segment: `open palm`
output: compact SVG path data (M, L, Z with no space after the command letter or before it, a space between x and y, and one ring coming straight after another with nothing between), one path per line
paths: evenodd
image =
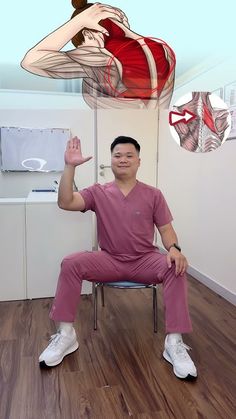
M87 157L83 157L81 147L80 139L77 138L79 137L74 137L68 141L64 157L65 159L65 163L69 165L76 166L80 165L88 161L92 158L91 156Z

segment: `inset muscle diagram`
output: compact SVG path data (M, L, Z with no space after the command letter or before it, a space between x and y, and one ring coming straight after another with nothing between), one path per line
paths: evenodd
M230 113L227 107L221 99L215 95L208 92L192 92L192 99L180 105L173 106L170 119L171 131L175 138L178 138L179 145L189 151L196 152L209 152L214 150L220 146L225 140L230 130Z

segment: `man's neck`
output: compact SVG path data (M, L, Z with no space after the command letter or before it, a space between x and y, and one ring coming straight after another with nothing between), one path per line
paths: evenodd
M136 178L126 179L121 179L115 178L115 182L118 187L123 191L128 191L132 189L136 184L137 183L137 179Z

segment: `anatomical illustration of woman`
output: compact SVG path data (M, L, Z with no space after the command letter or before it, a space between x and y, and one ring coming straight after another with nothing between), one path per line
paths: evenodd
M92 108L114 108L153 109L168 108L172 94L174 83L175 55L171 48L163 41L157 38L145 37L133 32L129 27L128 19L122 10L112 6L99 3L87 3L87 0L72 0L72 4L75 9L71 19L43 39L27 52L21 63L22 67L29 72L46 77L68 79L82 78L82 93L85 101ZM71 40L76 49L65 51L60 50Z

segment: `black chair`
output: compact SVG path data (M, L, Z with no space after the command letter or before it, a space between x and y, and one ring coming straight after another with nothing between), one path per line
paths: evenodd
M98 288L102 289L101 290L101 294L102 304L103 308L105 306L104 291L104 287L116 288L121 289L142 289L147 288L152 289L153 293L153 322L154 332L157 333L157 285L155 284L147 284L134 282L124 281L120 281L118 282L94 282L93 285L93 294L94 322L94 330L97 330L97 305Z

